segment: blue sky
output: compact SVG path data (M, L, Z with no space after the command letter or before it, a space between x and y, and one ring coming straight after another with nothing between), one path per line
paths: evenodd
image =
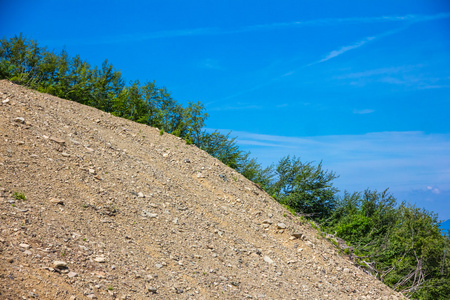
M156 80L157 84L166 86L178 102L199 101L204 103L210 116L207 122L207 128L232 132L243 149L250 151L266 166L287 154L296 155L306 161L323 161L324 166L340 175L335 184L342 190L359 191L368 188L382 190L388 187L399 200L407 200L438 213L441 219L450 219L450 76L450 3L446 1L382 1L230 1L0 1L0 35L10 37L21 32L56 51L66 48L70 55L78 54L93 65L99 65L106 58L129 80Z

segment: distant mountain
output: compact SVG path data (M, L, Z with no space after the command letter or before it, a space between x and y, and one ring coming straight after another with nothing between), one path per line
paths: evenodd
M450 219L449 219L444 222L440 224L440 226L443 231L450 230Z

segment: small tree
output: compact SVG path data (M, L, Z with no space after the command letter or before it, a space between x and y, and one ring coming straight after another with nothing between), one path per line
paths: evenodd
M322 161L315 167L312 162L303 163L296 157L291 158L288 156L281 159L276 167L275 174L277 179L268 191L281 203L288 205L297 212L308 215L317 220L326 218L331 214L336 204L335 195L339 190L333 187L332 181L338 177L335 173L322 169Z

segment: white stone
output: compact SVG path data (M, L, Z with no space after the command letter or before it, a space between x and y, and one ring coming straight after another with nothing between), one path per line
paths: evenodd
M267 256L263 256L265 257L263 258L265 262L270 263L268 264L273 264L274 262L272 259Z

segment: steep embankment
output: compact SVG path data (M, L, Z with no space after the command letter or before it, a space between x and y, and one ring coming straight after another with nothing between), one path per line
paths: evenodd
M90 107L36 92L4 81L0 83L0 299L81 299L90 298L111 299L115 297L122 299L215 299L397 299L401 296L355 267L326 241L317 237L317 232L308 225L303 225L270 197L251 182L206 153L171 135L161 135L157 129L118 118ZM293 232L303 234L302 238L292 237ZM27 199L20 199L22 192Z

